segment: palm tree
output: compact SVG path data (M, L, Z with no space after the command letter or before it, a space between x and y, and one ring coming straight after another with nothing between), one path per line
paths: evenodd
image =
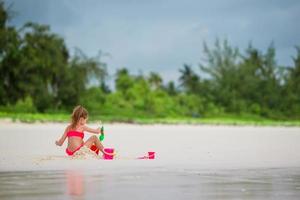
M148 80L150 84L151 88L155 90L156 89L161 88L162 84L162 79L158 73L152 72L151 72Z
M174 82L173 81L169 81L171 82L167 82L169 83L164 87L166 92L170 95L173 96L177 94L177 90Z
M199 83L199 77L192 69L190 65L184 64L183 69L179 69L179 71L181 74L181 76L179 78L180 86L183 87L186 92L191 93L196 93L198 89Z

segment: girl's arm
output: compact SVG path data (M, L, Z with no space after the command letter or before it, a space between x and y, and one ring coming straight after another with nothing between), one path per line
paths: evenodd
M95 129L87 127L88 126L84 126L83 129L83 131L86 131L92 133L99 134L101 130L100 129L100 128Z
M60 139L55 142L57 146L62 146L67 137L67 133L69 129L69 125L65 130L64 133Z

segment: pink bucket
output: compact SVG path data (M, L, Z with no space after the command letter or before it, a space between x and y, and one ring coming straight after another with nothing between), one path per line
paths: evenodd
M155 152L148 152L148 158L151 159L155 159Z
M114 156L112 155L108 155L104 153L103 155L103 159L110 160L112 160ZM104 148L104 152L108 153L112 153L110 154L114 153L114 149L112 148Z

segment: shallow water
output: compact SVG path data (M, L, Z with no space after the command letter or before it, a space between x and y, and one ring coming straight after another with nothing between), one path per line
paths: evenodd
M121 171L117 172L101 171L74 170L58 171L39 171L17 172L0 172L0 200L13 199L117 199L300 199L300 168L261 169L225 170L199 170L201 171L183 169L170 171L164 168L157 168L150 170L140 170L132 173Z

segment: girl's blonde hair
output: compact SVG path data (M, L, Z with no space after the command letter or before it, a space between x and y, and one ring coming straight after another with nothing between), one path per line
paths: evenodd
M73 111L71 117L71 129L74 129L78 123L81 117L82 118L86 119L88 117L88 113L86 109L83 106L79 105L77 106L73 109Z

